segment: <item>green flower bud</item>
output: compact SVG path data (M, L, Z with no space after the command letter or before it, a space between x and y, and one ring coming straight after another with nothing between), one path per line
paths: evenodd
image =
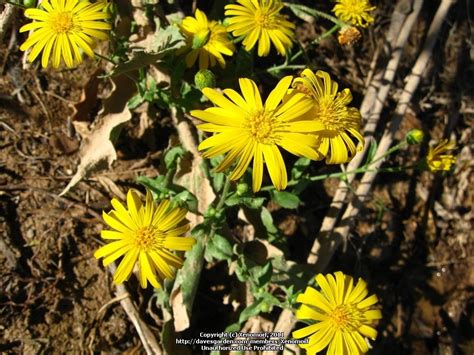
M421 143L423 141L424 135L423 131L422 131L418 129L413 129L408 132L405 138L408 144L413 145Z
M211 71L207 69L202 69L204 70L199 70L195 75L194 79L196 87L201 90L207 87L214 88L216 84L216 81L215 76L212 71Z
M248 184L244 183L239 183L236 188L237 195L240 196L246 193L249 189L249 188Z
M204 216L208 218L214 217L216 214L216 209L212 207L210 207L205 211Z
M209 29L204 29L195 34L195 35L193 39L192 46L193 49L199 49L205 46L207 43L210 37L211 32L210 31Z
M23 0L23 5L28 8L31 8L36 7L36 0Z

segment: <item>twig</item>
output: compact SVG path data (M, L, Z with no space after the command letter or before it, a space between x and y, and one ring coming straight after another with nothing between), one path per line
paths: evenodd
M390 121L390 125L386 130L380 141L374 160L383 155L390 147L411 100L419 84L432 55L433 49L444 21L455 0L443 0L440 5L431 24L422 50L410 74L407 79L403 92L399 100L393 117ZM333 250L337 249L338 245L347 238L351 225L350 221L357 215L369 193L377 172L365 172L357 191L353 201L346 210L342 218L342 225L335 229L332 237L333 243ZM318 269L324 269L331 258L325 256L319 259L316 265ZM381 166L383 158L373 164L375 170ZM331 255L334 253L329 253L326 255Z
M367 119L367 123L364 127L364 136L366 140L366 144L363 153L356 155L346 168L350 171L355 170L362 164L365 153L369 146L368 141L373 136L383 108L400 62L401 57L403 50L407 43L409 35L413 26L416 22L424 0L415 0L411 14L406 19L406 21L402 21L399 12L395 11L393 17L393 24L390 28L391 35L387 37L392 37L394 33L400 33L395 43L395 47L385 70L376 75L368 89L360 109L363 118ZM327 248L321 245L334 228L347 196L350 190L348 186L355 178L355 174L340 183L331 203L328 213L324 219L322 225L307 259L307 263L314 264L318 259L318 255L322 254L320 248ZM402 9L407 6L407 2L402 0L397 8L401 7ZM330 240L328 244L333 244ZM328 250L332 250L331 245Z
M366 141L364 152L356 155L348 165L346 170L356 170L361 164L369 145L367 141L373 136L377 122L380 117L380 113L376 116L372 113L376 102L380 102L382 108L386 100L399 64L401 54L408 40L409 35L413 26L417 19L422 6L423 0L399 0L392 16L390 28L386 37L389 50L393 47L394 49L390 54L390 59L385 69L375 74L369 86L361 105L360 109L363 119L370 117L372 124L364 128L364 134ZM308 255L307 262L312 265L318 261L318 257L325 256L329 261L337 247L334 242L327 237L334 228L338 219L339 214L342 209L344 202L349 191L348 185L354 180L355 175L347 176L346 180L340 183L331 203L328 213L324 219L320 230L313 244L310 254ZM287 337L295 325L296 321L290 310L284 309L280 315L274 330L276 332L284 332ZM412 12L407 16L408 10L415 1ZM317 272L323 270L318 267L314 270Z
M15 14L16 9L14 5L9 4L5 4L3 12L0 15L0 43L2 42L5 34L12 21Z
M116 285L116 299L120 299L120 303L129 318L134 326L146 351L147 355L162 355L163 352L156 338L153 333L147 325L141 318L137 309L137 308L133 302L130 295L123 284L118 284L120 285ZM111 264L109 267L109 271L114 274L116 270L115 264Z

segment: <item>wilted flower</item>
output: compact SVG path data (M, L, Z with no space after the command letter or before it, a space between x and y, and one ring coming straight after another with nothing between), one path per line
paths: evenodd
M343 46L350 46L354 44L359 41L361 37L361 33L360 32L356 27L350 26L344 26L339 32L338 38L338 42Z
M209 21L205 13L196 8L195 17L189 16L183 19L180 29L186 38L187 46L185 50L190 52L186 56L186 65L191 68L199 57L199 68L204 69L215 66L217 62L221 67L225 67L225 60L223 55L232 56L235 48L228 38L226 28L214 20Z
M365 337L375 340L377 332L373 327L373 321L382 318L381 311L372 307L378 302L377 295L368 296L367 284L361 278L354 287L353 278L340 272L335 273L325 275L319 274L315 278L322 291L318 291L311 287L307 287L304 293L299 295L296 301L303 304L296 313L296 318L309 321L314 323L293 332L292 336L297 339L309 337L309 344L299 344L310 354L315 354L329 346L327 354L349 354L354 355L366 353L369 349Z
M284 5L280 0L237 0L237 4L230 4L225 6L225 15L230 16L228 30L236 37L244 36L243 45L248 52L255 46L258 40L258 56L267 56L270 51L270 42L274 45L280 55L284 56L292 46L293 42L295 25L287 20L280 12Z
M42 51L42 67L47 68L51 56L52 58L52 66L58 69L62 58L68 68L72 68L82 62L82 51L93 59L94 55L93 48L96 43L95 39L107 40L108 36L106 31L111 29L111 25L105 22L110 16L108 12L103 10L107 7L107 2L101 1L93 4L83 0L43 0L41 4L42 9L32 8L25 10L25 16L35 21L21 27L19 32L33 31L19 49L24 51L32 47L27 59L32 63Z
M207 122L197 127L203 131L217 133L203 141L199 146L199 150L206 150L203 154L204 158L209 158L228 153L216 170L221 173L238 160L230 176L230 180L237 180L242 176L253 159L253 192L259 191L262 183L263 167L265 162L274 186L279 190L285 189L287 185L287 175L285 163L279 149L281 147L298 156L313 159L321 159L317 151L318 141L317 137L306 133L317 129L318 125L315 121L303 121L302 116L313 107L312 101L304 93L294 93L287 98L288 89L293 78L289 75L280 80L263 105L257 86L252 80L244 78L239 79L242 95L231 89L224 89L224 95L215 89L207 88L202 90L203 94L217 106L202 110L191 111L191 115Z
M371 5L368 0L336 0L337 3L332 10L339 19L354 26L367 27L370 23L374 22L374 18L371 16L370 12L376 9L376 7Z
M455 141L449 141L445 139L433 147L430 147L426 159L426 163L428 167L431 172L442 171L449 171L454 163L456 162L456 158L451 154L443 154L456 149Z
M306 69L302 72L301 77L295 79L294 86L296 90L306 93L312 99L314 104L312 110L305 114L305 118L312 120L320 126L316 133L322 141L318 150L323 157L326 157L326 164L339 164L348 162L353 158L357 151L362 151L364 144L364 139L359 131L361 118L360 111L356 108L348 106L352 100L352 94L348 88L338 93L338 84L330 78L329 74L323 71L318 71L314 74L310 69ZM358 141L357 147L353 141L353 137Z
M113 230L102 230L101 238L113 241L97 250L93 255L98 259L102 257L104 266L106 266L119 258L123 257L114 275L114 283L120 284L129 278L138 260L138 265L140 285L146 289L148 280L155 288L159 288L164 279L172 279L177 271L183 264L183 259L172 251L189 251L195 243L195 239L183 236L190 228L189 224L184 220L187 210L177 207L172 208L169 200L162 200L157 206L154 202L151 193L147 190L146 201L144 206L136 190L130 189L127 195L127 209L115 197L111 202L114 209L107 213L103 213L104 220Z

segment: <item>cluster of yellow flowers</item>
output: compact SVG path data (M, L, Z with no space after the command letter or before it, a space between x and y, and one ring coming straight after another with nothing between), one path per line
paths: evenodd
M240 179L252 162L252 186L254 193L261 189L265 164L274 187L280 191L286 188L288 180L286 167L280 148L296 156L316 160L324 160L328 164L341 164L350 161L364 146L364 139L360 132L361 115L358 109L349 106L353 97L349 89L340 90L338 85L327 72L305 69L298 77L285 76L277 83L264 102L256 83L248 78L239 78L240 93L230 88L222 90L204 88L202 92L214 106L203 110L192 110L191 115L204 122L196 127L213 135L200 142L199 148L205 158L226 155L216 170L222 172L231 168L229 179L234 180ZM122 257L114 276L114 282L120 284L129 278L137 264L139 284L144 288L150 283L154 288L160 288L165 279L172 279L183 264L182 252L191 250L196 240L186 235L191 226L185 219L188 210L173 205L168 199L157 204L148 190L144 202L137 191L132 189L127 192L126 207L115 198L111 202L113 209L103 215L104 222L112 229L101 231L102 238L110 242L96 251L95 258L102 258L106 266ZM197 61L200 69L226 65L226 57L232 56L237 49L228 34L240 39L245 50L250 51L257 46L258 57L269 56L272 45L281 56L287 55L295 39L295 26L281 12L284 6L281 0L239 0L225 7L226 25L208 19L205 13L197 9L194 16L185 17L179 27L188 45L177 54L184 54L186 65L191 68ZM302 304L296 315L298 319L313 323L292 333L294 338L310 337L308 344L301 345L312 355L328 347L328 354L363 354L369 350L365 337L375 339L377 335L372 323L382 317L381 311L373 307L378 301L375 295L368 296L367 284L360 279L355 286L352 278L338 271L333 275L316 275L316 281L321 291L308 287L296 300ZM41 63L45 69L51 60L53 68L59 68L62 60L69 69L81 64L83 53L93 58L96 40L106 40L111 27L107 1L102 0L92 3L87 0L42 0L40 8L26 9L25 16L35 21L21 27L20 32L30 31L30 35L20 48L24 51L30 49L28 59L33 62L42 52ZM332 12L347 25L340 34L344 42L354 41L358 33L356 27L366 27L375 20L369 13L375 9L367 0L337 0ZM450 170L455 161L455 157L447 153L455 148L454 143L446 140L429 149L426 163L430 171Z
M241 78L239 82L242 95L232 89L225 89L222 93L215 89L209 88L203 89L203 93L216 107L191 111L191 115L207 123L198 126L202 131L217 133L202 142L198 148L205 151L203 157L210 158L223 154L227 155L218 167L216 171L224 171L238 160L230 176L230 180L237 180L242 176L253 159L253 191L258 192L261 187L263 172L263 163L265 162L273 185L280 191L287 187L287 172L279 147L297 156L317 160L326 159L327 164L338 164L348 162L356 153L362 149L364 140L359 131L361 115L357 109L348 106L352 99L349 89L339 92L337 83L331 79L328 73L321 71L315 73L306 68L298 78L287 76L280 80L263 105L257 85L251 79ZM353 141L353 137L358 141L357 146Z
M232 56L236 48L227 35L228 32L238 38L242 38L245 50L250 51L257 45L257 52L260 57L269 55L272 43L279 55L285 56L292 47L295 39L294 26L281 11L284 7L282 0L239 0L234 4L225 5L225 14L228 18L225 26L216 21L208 19L205 13L197 9L194 15L186 17L179 26L186 39L187 47L181 53L187 52L186 63L189 68L198 60L200 70L215 66L217 63L224 68L226 63L223 56ZM94 58L93 48L96 44L96 39L107 40L107 32L112 27L107 21L110 17L106 0L91 3L87 0L46 0L41 2L41 8L33 8L25 10L25 16L36 21L21 27L20 32L33 31L21 47L23 51L32 48L28 58L32 63L42 51L42 66L46 68L51 57L53 68L58 68L62 58L68 68L72 68L82 62L82 52ZM375 20L369 13L375 9L367 0L338 0L333 11L339 19L355 26L365 27Z

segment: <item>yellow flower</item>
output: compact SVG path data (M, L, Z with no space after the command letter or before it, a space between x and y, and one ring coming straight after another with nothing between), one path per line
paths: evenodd
M370 14L369 12L375 10L376 6L372 6L368 0L336 0L337 3L332 10L339 19L345 22L356 26L365 27L374 22L374 18Z
M43 0L40 6L44 9L30 8L25 11L25 16L35 21L21 27L19 32L33 31L19 49L23 51L33 47L27 59L32 63L43 51L41 63L45 69L48 65L50 57L52 57L52 67L59 68L62 57L67 67L72 68L82 62L82 51L93 59L94 55L92 48L95 44L95 38L105 40L109 38L106 31L111 29L111 25L103 21L110 18L109 12L104 11L108 3L102 1L92 4L87 1L73 0Z
M352 277L345 275L341 272L336 272L333 277L332 273L325 276L320 274L315 277L322 291L320 292L311 287L307 287L304 293L299 295L296 301L303 304L296 313L296 317L301 320L310 320L316 322L308 326L293 332L292 336L297 339L309 337L309 343L299 345L307 350L307 354L316 354L328 346L327 355L349 354L354 355L366 353L369 349L364 336L375 340L377 332L372 326L373 321L382 318L381 310L371 308L378 302L377 295L367 296L368 292L366 283L361 278L354 287Z
M306 133L316 130L314 122L301 120L301 116L312 108L312 101L301 93L293 93L282 102L292 81L292 76L282 78L263 105L257 86L252 80L244 78L238 79L243 96L231 89L224 89L225 96L215 89L207 88L202 90L204 95L217 106L202 110L191 111L191 115L207 122L198 126L202 131L218 133L199 144L199 150L205 150L203 157L210 158L227 153L221 164L217 167L217 171L223 171L227 168L237 159L237 163L229 178L236 181L242 176L253 158L253 192L259 191L261 186L263 173L263 163L265 162L274 186L279 190L285 189L287 185L287 174L284 161L278 146L298 156L313 159L320 159L319 155L316 150L318 143L317 137Z
M426 162L430 171L432 172L439 171L449 171L454 163L456 162L456 158L451 154L443 154L449 151L456 149L455 141L449 141L445 139L433 147L430 147L426 158Z
M190 226L184 219L187 211L178 207L170 208L170 200L162 200L158 206L154 202L151 194L148 190L144 206L136 190L130 189L127 195L127 209L115 198L111 202L114 209L108 213L103 213L104 220L113 230L102 230L101 238L113 241L97 250L94 255L97 259L103 258L104 267L123 256L114 276L114 283L120 284L129 278L138 260L139 280L142 287L146 289L148 280L154 288L158 288L165 278L173 278L177 269L182 267L183 259L171 251L189 251L195 243L195 239L182 236L189 230Z
M190 50L186 57L186 63L188 67L193 66L199 56L199 69L207 69L209 66L214 67L218 62L221 67L225 67L225 60L223 55L232 56L235 49L234 45L230 41L227 36L226 28L215 21L209 21L204 13L196 8L195 17L189 16L185 18L180 26L181 31L186 38L187 46L184 51Z
M326 158L326 164L338 164L345 163L351 160L355 154L363 149L364 139L359 131L361 116L359 110L353 107L346 107L352 100L352 96L349 89L345 89L341 92L338 92L338 84L330 79L329 74L323 71L317 71L315 75L310 69L305 69L302 73L300 78L295 79L294 87L299 91L304 92L312 98L314 103L313 109L306 114L305 117L314 120L320 124L321 128L317 133L321 140L319 151L322 156ZM355 145L352 138L358 139L358 146Z
M237 37L244 36L243 44L246 50L250 51L258 41L258 56L267 56L270 51L270 40L280 55L284 56L292 46L293 42L295 25L287 20L285 16L280 14L280 10L284 7L283 3L279 0L237 0L237 4L230 4L225 6L225 16L231 16L227 30Z

